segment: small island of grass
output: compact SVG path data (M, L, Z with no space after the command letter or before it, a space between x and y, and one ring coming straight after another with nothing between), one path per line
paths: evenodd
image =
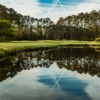
M69 40L41 40L37 41L18 41L4 42L0 43L0 57L6 57L4 56L14 55L21 52L28 51L39 50L48 49L60 46L66 46L64 45L69 46L90 46L88 47L93 46L100 46L100 43L95 41L83 41Z

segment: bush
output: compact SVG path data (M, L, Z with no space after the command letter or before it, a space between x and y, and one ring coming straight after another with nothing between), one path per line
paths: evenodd
M100 37L98 38L95 39L96 42L100 42Z

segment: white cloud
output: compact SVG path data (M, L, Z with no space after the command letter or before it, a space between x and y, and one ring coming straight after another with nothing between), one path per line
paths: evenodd
M10 8L14 8L17 12L22 14L25 15L29 15L33 17L41 18L42 16L42 18L46 17L50 17L53 21L58 21L56 20L60 17L66 17L70 15L77 14L81 12L89 12L93 10L99 10L100 8L100 0L86 0L83 2L76 5L64 5L62 6L59 1L60 0L54 0L55 1L54 4L51 5L47 4L43 4L39 2L39 0L15 0L17 1L13 0L0 0L0 3ZM57 1L59 2L57 3L56 1Z
M78 5L77 10L79 12L89 12L93 10L99 10L100 8L100 3L86 2L88 3L85 3Z
M28 15L32 16L37 17L38 14L41 13L41 9L37 0L25 0L27 1L23 0L15 0L17 1L13 0L0 0L0 3L8 7L9 8L13 8L14 9L19 13L23 14L24 15Z
M50 13L47 13L49 14L45 16L49 16L53 21L57 21L59 18L60 17L66 17L70 15L77 14L81 12L85 12L83 13L87 12L91 12L93 10L98 10L96 11L100 10L100 0L94 0L96 1L91 0L87 0L82 3L75 5L65 5L67 6L63 5L61 6L59 3L59 6L53 6L55 7L51 9ZM62 7L63 6L63 9Z

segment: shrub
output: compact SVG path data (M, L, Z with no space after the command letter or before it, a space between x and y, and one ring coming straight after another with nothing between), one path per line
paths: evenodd
M95 39L96 42L100 42L100 37L98 38Z

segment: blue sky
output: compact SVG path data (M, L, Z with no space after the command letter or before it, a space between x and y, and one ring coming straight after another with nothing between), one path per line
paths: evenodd
M33 17L41 18L42 16L42 18L46 17L50 17L52 20L56 22L57 21L59 17L66 17L70 15L77 14L81 12L89 12L93 10L100 10L100 0L0 0L0 4L2 4L8 7L8 8L12 8L16 10L17 12L22 14L25 15L29 15Z
M40 3L46 3L51 4L55 1L53 0L39 0Z
M74 5L72 4L78 4L84 2L84 0L59 0L63 5L70 4ZM58 0L39 0L40 3L52 4L56 1Z

